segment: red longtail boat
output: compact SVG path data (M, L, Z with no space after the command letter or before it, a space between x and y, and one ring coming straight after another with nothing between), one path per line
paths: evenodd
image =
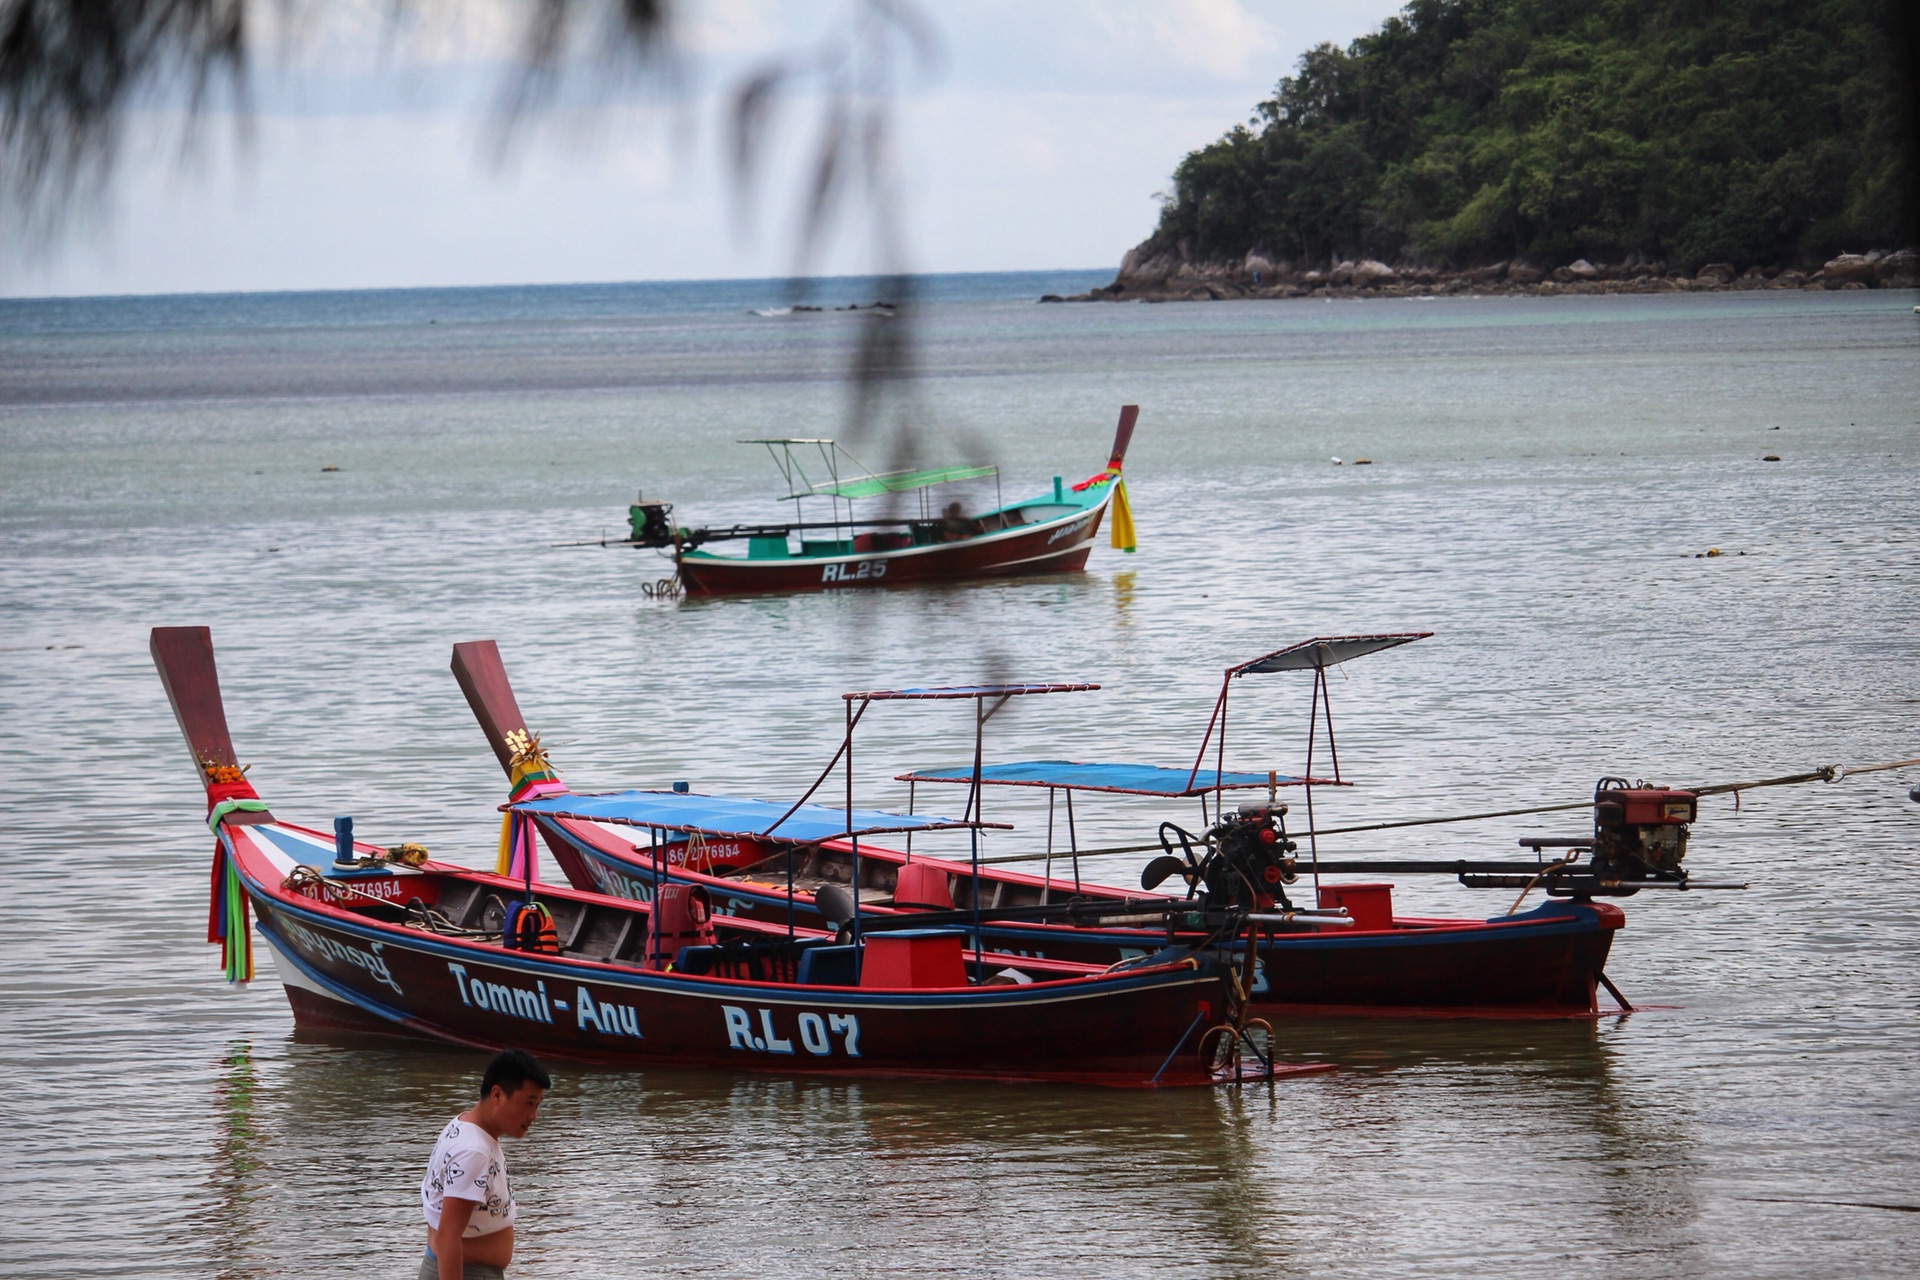
M770 438L740 442L767 447L789 486L785 499L795 503L796 519L786 523L687 528L671 523L672 503L641 499L630 507L630 536L619 544L671 553L679 589L690 595L765 593L877 587L1081 571L1108 514L1113 547L1132 552L1135 538L1122 471L1139 407L1124 405L1106 468L1076 485L1055 476L1050 492L968 514L957 501L942 507L935 495L943 486L991 478L998 487L997 467L958 466L875 474L830 439ZM919 506L916 514L856 518L854 502L873 498ZM830 504L830 519L805 519L807 501ZM745 554L724 554L707 548L728 541L746 543Z
M155 628L151 650L205 790L215 847L210 939L222 942L229 979L251 979L253 926L267 945L299 1025L324 1029L416 1034L483 1049L518 1045L547 1056L619 1065L665 1065L858 1076L956 1077L1134 1086L1217 1083L1330 1069L1273 1062L1224 967L1233 957L1219 949L1174 949L1110 971L1028 958L1017 973L967 971L960 931L934 929L861 939L717 916L699 886L671 886L650 904L536 883L530 861L518 879L432 861L416 846L383 847L352 839L351 819L336 819L333 837L277 819L247 780L232 747L207 629ZM509 814L509 843L526 819Z
M1612 805L1597 805L1594 838L1533 838L1534 860L1335 861L1312 854L1304 867L1287 835L1278 788L1312 786L1347 785L1334 758L1332 777L1298 776L1224 770L1225 714L1229 689L1244 676L1291 670L1314 672L1316 714L1332 724L1324 675L1333 664L1423 638L1427 633L1317 638L1229 668L1206 736L1191 769L1039 760L900 775L917 783L972 783L968 813L978 822L981 786L1039 786L1064 795L1092 792L1216 800L1202 837L1162 823L1161 858L1148 866L1149 888L1177 874L1189 885L1186 902L1205 896L1208 859L1251 838L1280 853L1258 867L1264 890L1248 907L1269 918L1260 930L1250 996L1261 1011L1571 1017L1594 1016L1609 950L1625 913L1593 898L1687 884L1676 863L1652 868L1631 853L1647 838L1682 842L1692 810L1684 792L1671 792L1672 808L1605 817ZM700 884L720 910L748 919L820 921L817 893L858 886L858 917L869 932L933 922L965 925L973 948L1103 964L1149 952L1168 941L1164 929L1131 927L1130 914L1165 921L1169 899L1084 883L1071 847L1054 860L1075 864L1071 879L912 853L845 836L849 821L804 827L782 820L786 805L763 801L730 811L722 798L652 790L586 797L569 792L528 731L492 641L456 645L453 668L513 787L512 809L527 816L572 883L643 901L662 884ZM1295 907L1284 892L1303 870L1320 876L1440 873L1477 887L1543 890L1548 900L1532 910L1473 920L1396 916L1389 884L1319 883L1313 907ZM603 802L640 814L652 835L647 849L601 818ZM1084 684L917 692L910 696L997 696ZM1267 789L1269 798L1228 813L1219 801L1228 790ZM863 707L898 694L847 695ZM1570 850L1549 861L1545 848ZM1597 852L1580 865L1577 850Z

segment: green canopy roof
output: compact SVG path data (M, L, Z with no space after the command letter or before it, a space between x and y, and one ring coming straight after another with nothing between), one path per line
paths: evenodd
M990 466L951 466L854 478L812 485L811 493L849 499L872 497L887 493L910 491L938 484L987 477L996 474L997 468Z

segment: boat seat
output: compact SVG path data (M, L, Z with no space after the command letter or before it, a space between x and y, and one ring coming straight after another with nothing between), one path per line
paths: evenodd
M801 955L795 981L802 985L858 986L858 964L859 946L850 945L812 945Z
M686 946L679 949L674 958L674 971L694 976L711 976L753 981L794 982L797 963L803 961L808 950L822 946L826 939L801 939L790 942L782 937L761 941L737 940L710 946Z
M943 869L924 863L907 862L900 867L893 897L893 906L903 910L936 911L952 910L954 905L947 874Z

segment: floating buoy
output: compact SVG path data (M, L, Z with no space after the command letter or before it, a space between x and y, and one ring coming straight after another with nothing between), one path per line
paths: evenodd
M341 468L336 465L326 465L320 469L323 473L330 472L338 472Z
M1372 465L1372 460L1369 458L1362 457L1354 459L1354 465Z
M1781 461L1780 455L1774 454L1763 455L1763 461L1768 462L1777 462Z
M1341 457L1334 456L1329 460L1335 465L1343 465Z
M1920 784L1915 784L1910 790L1909 795L1910 799L1917 803L1920 803ZM1920 307L1915 309L1920 312Z

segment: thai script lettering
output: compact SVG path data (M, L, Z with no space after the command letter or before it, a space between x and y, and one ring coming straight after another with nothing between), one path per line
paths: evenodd
M1088 518L1083 517L1075 522L1057 529L1050 535L1047 545L1051 545L1064 538L1078 533L1087 526Z
M653 901L653 890L650 884L620 873L593 859L586 859L587 867L601 893L634 901L647 902Z
M375 941L368 951L313 930L296 921L282 917L282 922L295 943L304 951L317 958L359 968L398 995L405 994L393 977L382 956L383 944Z
M757 1032L752 1018L745 1008L734 1006L721 1006L730 1048L773 1054L794 1054L794 1038L777 1035L772 1009L758 1008L759 1026ZM827 1056L833 1051L830 1035L842 1036L842 1048L848 1057L858 1058L860 1029L856 1015L836 1013L824 1016L807 1010L797 1015L795 1033L802 1047L815 1056Z

